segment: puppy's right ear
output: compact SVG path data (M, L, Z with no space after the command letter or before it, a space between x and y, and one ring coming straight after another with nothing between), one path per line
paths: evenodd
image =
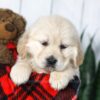
M79 43L78 47L74 47L74 52L73 57L74 55L73 59L75 68L76 67L79 67L83 62L84 57L82 49L80 44Z
M28 39L29 35L27 34L30 32L26 31L20 38L17 45L17 51L20 57L21 56L23 58L25 58L27 53L27 49L26 46Z

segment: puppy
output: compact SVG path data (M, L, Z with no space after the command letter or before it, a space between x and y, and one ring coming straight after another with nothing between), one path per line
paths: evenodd
M27 31L23 34L19 40L17 48L18 54L18 58L14 66L12 67L10 75L14 83L18 85L22 84L28 81L29 78L31 73L35 71L35 72L40 73L50 73L50 77L49 82L54 89L60 90L64 88L68 85L69 81L72 80L74 75L77 74L76 71L83 60L83 53L81 49L80 42L80 40L77 33L78 33L72 23L68 20L60 16L48 16L44 17L41 17L32 27L32 28Z

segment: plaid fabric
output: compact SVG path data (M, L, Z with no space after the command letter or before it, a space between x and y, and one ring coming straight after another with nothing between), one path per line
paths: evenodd
M0 40L0 63L5 64L10 64L12 66L15 62L16 58L17 60L17 56L16 45L14 44L17 44L13 41L4 40Z
M6 65L0 65L0 100L53 100L51 99L56 100L72 100L76 94L76 91L79 84L79 82L78 78L76 78L70 82L68 86L63 90L59 91L59 92L55 90L52 88L51 87L48 81L49 79L49 75L45 74L41 74L33 73L32 74L28 82L25 84L18 86L15 85L10 78L9 74L10 72L10 67Z
M48 79L49 81L49 75L47 74L38 74L34 72L35 73L32 73L30 78L28 82L25 84L18 86L15 85L10 78L9 74L10 72L11 67L7 65L3 64L0 64L0 100L76 100L76 96L77 90L79 83L79 79L76 77L74 78L64 90L58 91L53 89L50 85ZM15 57L17 56L15 55L14 55Z

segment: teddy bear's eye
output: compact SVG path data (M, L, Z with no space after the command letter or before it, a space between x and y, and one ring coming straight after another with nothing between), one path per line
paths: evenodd
M62 44L60 45L60 49L66 49L68 47L66 45Z
M45 41L43 42L42 43L43 46L47 46L48 44L49 43Z

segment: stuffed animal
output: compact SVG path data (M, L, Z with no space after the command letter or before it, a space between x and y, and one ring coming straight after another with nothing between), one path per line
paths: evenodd
M0 63L2 64L6 64L13 65L16 59L16 52L17 54L16 49L16 47L17 41L20 35L24 32L26 24L26 22L24 18L18 14L8 9L0 9Z

